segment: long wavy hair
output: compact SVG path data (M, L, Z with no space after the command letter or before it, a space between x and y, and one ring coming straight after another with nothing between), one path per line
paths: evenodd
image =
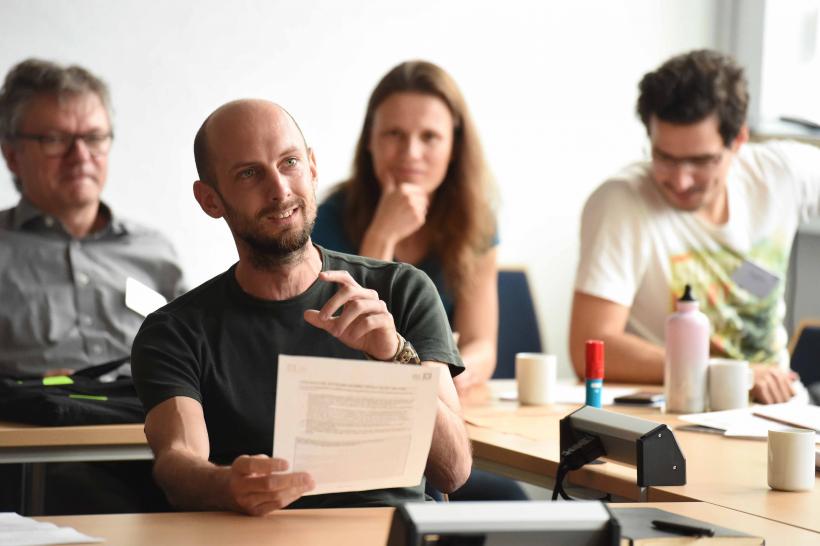
M374 169L369 147L375 112L386 99L395 93L410 92L434 96L442 100L450 110L454 123L453 146L449 165L444 180L433 195L425 224L429 237L428 255L436 257L442 264L447 285L454 290L471 278L478 256L489 250L496 227L493 205L495 197L494 183L485 159L476 128L463 96L452 77L437 65L423 61L409 61L400 64L389 71L376 86L369 100L362 130L356 147L351 177L338 185L335 191L344 191L345 210L344 215L346 235L358 247L375 214L381 191Z

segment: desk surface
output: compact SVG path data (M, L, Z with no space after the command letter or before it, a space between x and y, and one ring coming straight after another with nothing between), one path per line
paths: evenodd
M0 422L0 463L36 463L82 461L127 460L145 460L153 458L141 424L52 427L44 427L4 422Z
M676 431L676 437L687 459L687 486L649 488L649 501L673 501L698 500L820 532L820 479L816 479L814 491L800 493L775 492L769 489L766 482L766 443L761 441L730 439L710 434ZM517 403L493 400L486 391L476 393L464 408L477 465L538 484L550 486L550 477L555 477L559 456L558 420L576 407L567 405L536 407L519 407ZM0 462L12 462L68 460L106 460L150 457L142 425L111 425L84 427L37 427L0 422ZM635 468L611 463L586 467L570 475L570 482L581 486L636 500L640 498ZM616 409L673 426L681 423L672 416L661 414L656 408L620 408ZM117 448L106 452L107 447Z
M195 545L199 546L232 544L240 546L264 543L271 546L296 544L307 545L361 546L386 544L393 508L363 508L359 509L285 510L263 518L257 518L222 512L210 512L39 517L35 519L73 528L88 535L106 538L106 544L115 544L123 546L153 544ZM819 534L765 519L702 503L643 503L642 507L650 506L764 537L768 545L786 544L790 546L816 545L820 539ZM618 507L637 506L633 504L619 504Z
M649 488L648 501L675 501L698 500L820 532L820 478L816 478L814 490L807 492L780 492L771 490L767 484L766 441L731 439L719 435L675 430L675 435L687 460L687 485ZM466 405L465 413L476 459L479 465L522 479L532 477L555 476L559 457L559 420L578 406L558 405L538 407L519 407L516 402L502 402L489 398L485 392L483 401L475 397ZM636 469L619 464L607 463L600 465L590 465L577 472L571 473L569 479L574 484L632 499L639 499L640 492L636 486ZM668 424L674 429L681 421L654 408L615 407L611 409Z
M46 427L4 422L0 422L0 448L15 447L61 446L116 445L146 445L147 441L144 434L142 424L99 425L87 426Z

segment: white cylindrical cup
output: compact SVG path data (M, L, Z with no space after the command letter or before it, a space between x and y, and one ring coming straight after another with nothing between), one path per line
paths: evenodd
M708 403L710 411L717 411L744 408L748 406L750 389L754 387L754 375L747 361L718 358L710 358L708 368Z
M806 429L789 428L782 430L770 430L768 434L768 485L773 489L785 491L807 491L813 489L815 481L815 431Z
M525 405L544 405L554 403L557 378L557 359L555 355L538 353L518 353L515 360L516 378L519 403Z

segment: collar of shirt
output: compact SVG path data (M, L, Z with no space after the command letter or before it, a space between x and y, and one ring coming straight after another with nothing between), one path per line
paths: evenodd
M71 237L56 218L46 214L24 197L21 197L19 202L11 211L9 228L14 231L49 232ZM90 234L85 238L97 239L127 235L129 231L126 223L114 216L110 208L104 203L100 201L100 212L109 218L109 222L100 230Z

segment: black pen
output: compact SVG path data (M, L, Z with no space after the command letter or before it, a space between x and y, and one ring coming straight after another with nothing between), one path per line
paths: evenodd
M652 524L655 529L681 535L690 536L714 536L714 530L709 528L692 526L673 522L658 520L652 520Z

